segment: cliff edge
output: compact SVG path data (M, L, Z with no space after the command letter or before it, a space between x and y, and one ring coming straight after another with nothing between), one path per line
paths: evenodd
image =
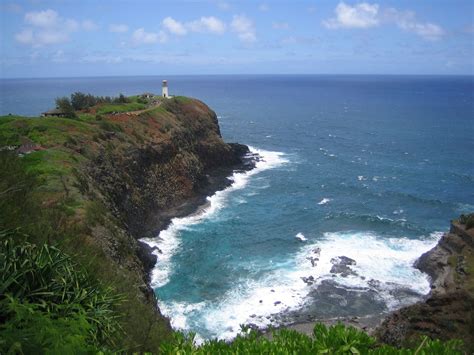
M120 348L136 351L156 350L162 340L170 336L171 330L168 320L160 314L153 291L148 284L148 273L156 261L147 246L139 242L140 238L154 236L169 223L170 218L190 213L205 201L206 196L231 183L227 178L235 169L252 169L253 161L245 156L250 152L245 145L225 143L221 136L216 114L201 101L185 97L177 97L170 99L153 98L147 101L138 96L128 98L119 103L102 103L71 113L71 117L34 117L0 116L0 157L2 165L0 192L2 192L0 230L21 228L31 242L52 244L74 257L76 262L124 298L119 310L123 336L116 340Z

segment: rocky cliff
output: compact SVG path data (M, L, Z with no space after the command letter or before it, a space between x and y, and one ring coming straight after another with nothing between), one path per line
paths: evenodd
M416 267L430 276L432 290L425 301L401 309L388 316L376 331L377 337L382 341L395 346L409 345L419 340L419 335L426 335L432 338L445 340L452 339L460 339L464 341L468 353L474 352L474 228L467 229L460 221L452 221L449 233L445 234L434 248L421 256L416 263Z
M156 235L173 217L190 213L205 201L206 196L230 183L227 178L234 169L252 169L252 160L245 158L249 148L238 144L227 144L222 140L216 114L200 101L184 97L177 97L172 99L155 101L144 110L127 112L127 105L132 107L133 103L113 106L113 111L101 105L77 113L77 118L29 118L8 116L0 117L0 153L16 156L37 181L25 204L32 206L36 200L42 213L30 225L44 223L49 232L27 227L26 231L34 235L38 243L47 242L58 246L70 254L77 255L76 260L106 284L111 286L125 298L121 308L123 332L122 347L136 350L154 350L163 338L170 334L169 322L160 315L153 292L148 284L148 271L155 265L155 258L138 239ZM25 211L15 211L21 220ZM2 221L2 227L11 227Z

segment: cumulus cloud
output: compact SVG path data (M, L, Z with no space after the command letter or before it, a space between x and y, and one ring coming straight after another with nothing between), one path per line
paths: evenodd
M159 43L163 43L167 41L167 36L163 31L157 32L145 32L144 28L140 28L136 30L135 30L132 35L132 43L135 45L143 45Z
M98 25L90 20L84 20L80 22L74 19L64 18L60 16L57 12L51 9L29 12L24 15L24 22L28 27L24 28L14 36L17 42L35 47L38 47L63 43L69 41L71 33L81 30L88 31L92 31L98 29Z
M330 29L351 28L364 29L381 25L382 24L394 24L402 30L413 33L427 40L437 40L444 36L446 31L440 26L430 22L421 22L417 20L415 12L411 11L403 11L393 8L388 8L383 11L380 10L380 6L375 3L371 4L365 2L357 4L353 6L348 5L341 1L335 8L335 17L322 22L324 26Z
M171 17L166 17L162 22L163 27L168 31L173 34L182 36L187 34L187 30L184 25L184 24L176 20Z
M256 32L254 24L251 19L250 19L244 15L234 15L231 24L231 28L233 32L237 33L238 38L243 42L247 43L251 43L256 42L257 38L256 36Z
M112 24L110 25L109 26L109 31L115 33L123 33L128 32L129 28L127 25L123 24Z
M337 5L335 12L335 17L325 21L323 23L326 27L331 29L344 28L367 28L379 25L379 5L377 4L362 3L351 6L342 2Z
M187 23L186 25L191 31L198 32L208 32L212 33L221 34L225 32L226 27L224 23L220 20L212 16L208 17L201 17L200 19Z
M58 23L59 19L58 13L53 10L49 9L42 11L34 12L30 12L26 13L24 19L26 23L34 26L41 27L53 27Z

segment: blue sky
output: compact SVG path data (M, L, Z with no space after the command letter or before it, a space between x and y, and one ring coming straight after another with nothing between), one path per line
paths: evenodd
M194 1L100 1L36 0L16 1L2 0L0 4L1 28L1 40L0 77L60 77L83 76L184 74L417 74L474 74L474 2L450 0L440 1L374 1L360 2L348 1L232 1L222 0Z

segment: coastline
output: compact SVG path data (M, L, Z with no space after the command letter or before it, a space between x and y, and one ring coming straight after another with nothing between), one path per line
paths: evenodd
M390 312L384 312L358 317L346 317L324 318L292 323L277 328L294 330L312 336L315 324L320 323L330 326L339 323L359 329L387 344L397 346L408 346L418 341L420 336L425 335L435 339L449 340L459 338L463 340L467 349L474 350L474 335L472 334L474 301L472 293L470 267L472 267L472 258L474 247L474 229L467 230L458 221L453 221L449 231L444 234L435 247L424 253L415 261L414 266L429 276L431 291L420 301ZM271 338L271 331L264 330L264 336Z
M158 262L159 248L156 254L157 247L150 245L148 240L159 238L159 234L170 226L173 218L181 218L193 216L209 204L208 198L218 192L224 190L233 184L231 177L238 172L247 172L256 168L256 164L261 158L256 154L251 152L248 146L236 143L228 143L236 153L240 161L236 164L230 166L215 168L210 171L206 175L206 183L202 184L193 196L187 199L179 205L160 212L155 215L160 222L155 228L154 237L137 239L139 247L139 257L142 261L147 279L148 286L152 289L151 280L152 272Z

